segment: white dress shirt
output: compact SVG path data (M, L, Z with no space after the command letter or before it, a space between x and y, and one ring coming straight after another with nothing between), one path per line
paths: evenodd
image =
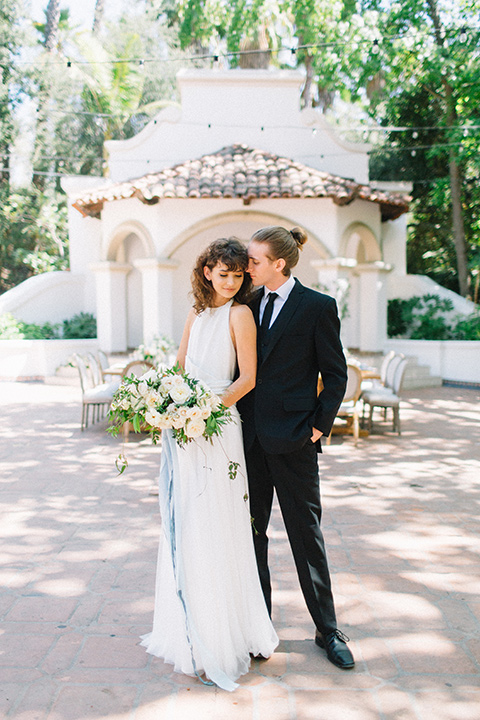
M259 322L261 323L264 311L270 292L276 292L278 296L274 301L272 315L269 327L272 326L286 301L295 284L295 279L291 274L282 285L275 291L270 291L265 285L264 290L264 295L260 303L259 316Z

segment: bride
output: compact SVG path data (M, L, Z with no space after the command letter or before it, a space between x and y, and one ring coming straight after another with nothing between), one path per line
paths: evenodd
M230 410L234 421L224 425L222 435L211 442L201 437L180 449L169 430L163 430L159 496L163 530L158 559L153 630L141 640L147 651L174 665L175 671L200 677L203 673L210 682L230 692L239 686L234 681L249 670L251 655L269 657L277 646L278 639L270 620L259 580L253 547L240 419L234 403L254 387L256 368L256 327L251 311L245 304L250 292L250 279L246 272L248 257L244 246L235 238L215 240L198 258L192 276L194 304L187 319L177 359L186 372L206 383ZM238 463L236 476L232 478L228 468L231 462Z

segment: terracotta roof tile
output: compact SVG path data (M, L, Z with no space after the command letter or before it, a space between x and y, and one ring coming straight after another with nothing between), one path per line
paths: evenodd
M407 211L410 198L405 195L377 190L371 186L320 171L280 156L240 144L234 144L209 155L131 180L119 183L83 194L73 205L85 215L99 216L105 202L134 197L151 205L165 198L242 198L247 201L257 198L297 198L330 197L337 205L347 205L357 198L381 204L382 220L394 219Z

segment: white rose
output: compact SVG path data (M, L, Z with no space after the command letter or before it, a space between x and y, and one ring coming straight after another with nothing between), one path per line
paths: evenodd
M205 430L205 422L200 418L193 420L194 419L188 420L185 426L185 432L188 438L195 438L201 436Z
M171 416L171 421L172 427L176 429L180 429L184 427L186 420L178 415L179 414L174 414L176 415Z
M146 393L145 399L146 405L150 408L154 407L162 402L162 398L160 394L151 388L147 394Z
M142 381L153 380L157 380L157 373L155 369L154 368L150 368L147 372L142 375L140 379Z
M215 411L219 409L221 403L221 399L218 395L212 394L211 396L207 398L208 405L210 406L213 411Z
M130 408L130 402L128 398L125 398L121 401L120 406L121 408L125 410L129 410Z
M171 427L169 420L163 415L154 410L149 410L145 415L145 419L148 424L159 429L165 429Z
M174 386L174 376L172 375L168 375L163 378L160 388L166 394L168 394L173 386Z
M147 423L151 426L156 427L158 427L158 423L160 420L162 416L157 411L153 410L148 410L145 414L145 419Z
M173 380L172 386L177 387L181 386L181 385L185 384L185 382L181 375L176 374L172 376Z
M170 391L170 395L172 399L175 403L183 404L189 399L192 393L190 387L182 379L181 383L176 384Z
M143 396L144 397L146 397L150 390L150 389L146 382L143 381L139 382L139 383L137 387L139 394Z
M187 408L187 417L192 420L197 419L201 419L202 417L202 412L201 408L197 406L194 406L190 408Z
M185 406L182 406L177 409L177 412L178 416L185 420L187 420L190 416L190 408L189 408Z
M206 419L211 415L211 409L208 407L206 406L201 408L201 418L205 420Z

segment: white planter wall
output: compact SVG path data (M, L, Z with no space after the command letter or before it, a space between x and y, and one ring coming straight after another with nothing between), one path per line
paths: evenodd
M410 356L416 357L420 363L429 366L433 375L440 376L443 380L447 380L470 383L480 383L480 341L449 341L388 339L385 345L385 352L392 350Z
M84 354L88 352L96 352L99 346L96 338L94 339L47 340L0 340L0 380L17 380L33 378L40 379L53 376L60 365L65 364L74 353Z

